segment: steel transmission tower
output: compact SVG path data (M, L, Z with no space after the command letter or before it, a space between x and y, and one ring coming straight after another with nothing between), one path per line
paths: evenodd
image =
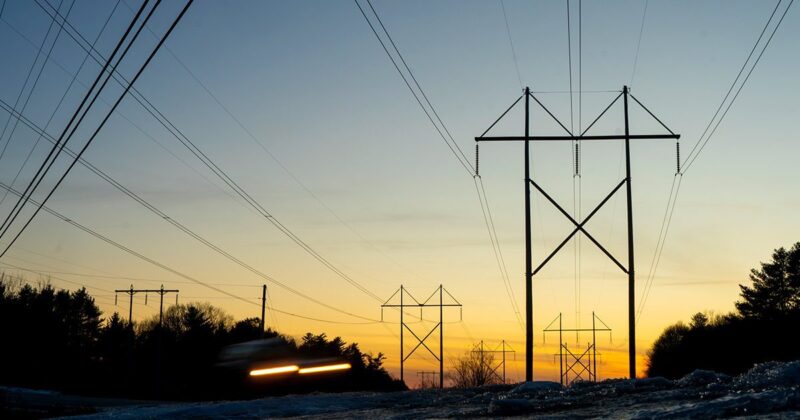
M514 354L517 352L503 339L500 344L490 350L486 348L482 339L479 344L475 345L471 352L479 355L481 365L486 367L490 373L502 381L503 385L507 383L506 376L506 354ZM492 366L487 362L485 360L487 355L499 354L501 354L501 359L496 366ZM502 378L498 372L497 372L502 366Z
M401 285L399 289L388 299L381 306L381 319L383 322L383 314L384 308L398 308L400 315L400 379L404 382L404 362L421 346L425 348L439 363L439 387L443 388L444 379L443 338L443 309L446 307L459 307L460 319L462 314L462 305L441 285L426 299L420 302ZM423 309L432 307L439 308L439 321L422 339L411 329L405 321L404 313L407 308L418 308L420 312L419 319L423 320ZM437 329L439 333L439 352L438 357L425 342ZM404 333L407 331L416 339L417 343L411 351L405 354L404 341ZM444 295L448 296L453 303L445 303L444 299ZM398 295L399 293L399 303L389 303ZM438 303L431 303L431 300L438 294ZM406 297L410 298L414 303L405 300Z
M624 86L622 90L586 129L577 134L573 133L553 115L531 91L529 87L525 88L523 94L479 136L474 138L476 142L519 141L524 142L524 178L526 267L525 271L526 307L526 381L533 381L533 278L572 237L579 232L590 240L628 276L628 296L629 372L631 379L636 377L635 322L635 271L631 174L630 141L652 139L679 139L680 135L673 132L628 91L628 87ZM577 221L530 177L530 142L549 141L596 141L625 140L626 177L581 221ZM536 190L576 227L534 270L532 262L530 195L532 185ZM616 258L590 234L583 227L624 184L626 188L627 206L628 265L624 265ZM524 98L525 108L524 136L485 136L513 108ZM668 134L631 134L629 124L629 97L633 100L662 126L667 130ZM590 135L586 134L621 97L624 103L624 134L598 135ZM567 135L530 135L530 102L531 98L565 131Z
M597 357L596 332L608 332L610 337L612 329L592 311L592 328L563 328L561 312L543 331L543 335L549 332L558 332L559 336L559 353L560 381L562 385L568 385L570 372L574 373L573 381L579 380L583 380L583 373L587 372L589 381L597 382ZM592 332L592 340L587 346L584 352L577 354L569 349L568 345L563 339L563 332L575 332L579 334L582 332ZM598 328L597 325L598 320L604 327ZM558 320L558 329L552 325ZM571 357L573 363L568 363ZM580 371L575 369L580 367Z

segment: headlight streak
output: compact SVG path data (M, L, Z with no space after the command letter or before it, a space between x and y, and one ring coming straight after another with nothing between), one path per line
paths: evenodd
M351 368L351 365L348 363L344 363L340 364L328 365L321 366L311 367L299 369L298 374L306 374L324 372L334 371L341 370L346 370Z
M278 374L283 373L295 372L301 369L296 365L290 365L288 366L284 366L269 368L251 370L249 374L252 376L261 376Z

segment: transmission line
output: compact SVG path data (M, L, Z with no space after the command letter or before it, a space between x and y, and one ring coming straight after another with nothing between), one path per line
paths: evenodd
M633 83L636 72L643 33L649 0L645 0L643 9L641 22L640 29L636 46L632 72L630 81L629 85L633 87Z
M497 240L494 225L489 208L488 201L484 202L485 192L480 175L473 178L487 229L495 258L502 278L507 295L511 303L515 318L524 332L524 323L516 301L513 288L511 286L504 259Z
M432 111L428 111L417 93L414 89L406 76L400 68L396 60L377 31L371 20L368 17L358 0L353 0L368 24L397 71L421 108L442 139L470 176L474 174L474 168L461 150L457 143L449 141L443 132L441 128L437 125L431 112L436 113L431 106ZM420 88L418 83L415 83L420 90L421 94L425 97L426 102L430 103L424 93ZM405 66L414 81L416 80L407 65ZM377 17L373 7L373 13ZM388 37L393 44L391 37ZM402 58L398 50L398 55Z
M45 35L42 40L40 48L35 58L28 71L26 78L15 101L14 108L18 107L21 99L42 53L42 49L46 44L50 34L56 22L51 22ZM26 108L43 72L45 66L61 34L62 28L59 28L55 38L47 52L46 55L22 106L23 113ZM0 151L0 160L1 162L9 145L16 129L18 123L15 123L5 143ZM0 142L4 138L8 127L12 119L9 117L0 133ZM68 16L75 3L73 0L67 12ZM58 6L59 10L63 4L64 0L61 0Z
M715 132L737 98L752 74L781 24L792 5L795 0L791 0L773 29L769 37L763 46L758 56L749 70L733 97L728 103L725 110L715 124L713 129L704 140L700 139L695 145L687 158L687 162L682 169L683 173L692 166L697 157L704 148ZM743 66L726 95L726 100L747 64L770 22L773 18L776 10L783 0L779 0L777 5L764 28ZM715 117L724 102L724 99L720 106L715 113ZM706 131L711 124L709 121ZM696 148L700 145L699 149Z
M72 76L70 82L44 126L44 130L46 131L60 108L72 87L77 80L77 76L83 68L88 58L88 54L83 59L77 70ZM19 169L10 183L11 187L15 184L37 147L42 138L38 135L32 147L28 153ZM99 40L109 23L111 18L122 0L117 0L111 12L105 21L92 44L94 46ZM39 76L50 58L52 47L56 44L54 42L47 54L40 71ZM26 41L31 42L26 38L9 23L4 20L4 22ZM17 120L6 144L7 146L11 139L19 121ZM4 202L8 193L6 190L0 200L0 206ZM59 25L59 36L63 29L63 25ZM42 47L39 47L37 55L42 52ZM23 106L21 113L24 113L25 107ZM0 151L0 159L2 159L2 154ZM65 18L69 16L69 11ZM50 21L55 24L55 20ZM13 105L16 109L17 104ZM77 81L82 85L81 81Z
M491 214L487 197L481 193L485 191L482 180L477 171L477 166L473 166L466 157L430 101L405 60L372 4L370 0L367 0L368 5L401 62L419 92L430 109L428 110L411 84L375 27L358 0L354 0L362 15L393 65L441 138L448 146L453 154L473 179L476 184L476 190L485 222L490 235L490 240L500 271L501 277L511 300L512 309L518 318L519 313L514 295L514 291L510 284L502 254ZM484 202L486 207L484 211Z
M194 278L130 248L79 223L67 217L47 206L41 206L46 212L98 239L139 259L184 279L235 299L252 304L260 306L259 304L215 286L215 283L208 283ZM323 303L270 278L269 280L274 283L292 293L303 298L332 310L368 321L370 321L365 323L379 323L379 320L362 317ZM284 311L279 311L282 313L293 316L325 322L349 324L348 322L330 321L307 317ZM0 182L0 188L7 190L13 194L19 196L20 192ZM31 202L35 205L41 205L32 199ZM279 312L277 309L271 308L277 312ZM3 264L9 264L4 261Z
M648 279L648 285L645 289L646 294L642 297L638 315L640 318L644 309L647 297L652 286L660 257L664 247L664 243L671 222L678 196L682 176L691 165L716 131L719 125L736 99L763 55L792 5L795 0L791 0L778 21L753 64L731 100L709 134L705 136L732 92L772 21L783 0L779 0L766 23L743 65L720 104L690 153L691 160L687 159L687 163L678 167L680 177L671 205L668 201L666 213L670 214L666 218L666 225L663 229L664 237L660 238L661 244L660 249L657 242L655 261L650 279Z
M345 273L325 258L278 220L223 170L205 153L180 130L157 108L134 87L132 96L150 114L172 135L210 170L232 190L265 219L309 254L316 259L332 272L368 296L378 301L382 301L381 298ZM65 23L73 29L84 42L89 43L72 25L65 21ZM126 82L125 78L116 73L115 78L121 85ZM90 52L82 43L73 37L78 44L82 48ZM95 49L96 54L101 55Z
M158 146L200 177L210 185L216 188L221 192L238 202L237 197L227 190L217 185L204 174L195 168L156 139L128 117L122 111L116 110L117 114L126 121L134 128ZM78 73L73 73L58 62L51 58L52 62L67 75L71 77L80 85L88 88L88 86L76 78ZM35 48L35 44L15 27L7 21L3 20L4 23L22 39ZM257 213L251 208L240 202L243 207L249 211ZM71 38L77 42L77 38L68 31L66 32ZM93 60L100 64L103 64L98 58L91 56ZM131 91L136 94L141 95L134 86ZM100 97L102 102L110 107L112 105ZM141 103L139 98L135 95L131 96ZM119 80L116 80L119 85L124 86ZM121 75L115 74L115 77L121 77ZM28 158L31 155L32 151L28 154ZM37 139L41 140L41 134ZM4 196L9 192L5 191ZM45 131L47 127L45 127L42 131ZM68 26L70 22L66 22ZM93 51L99 53L92 48ZM162 48L166 47L165 44Z
M85 161L70 150L66 148L67 153L78 161L83 165L121 191L164 219L171 223L186 233L245 268L267 280L275 283L291 292L321 305L348 315L372 321L371 319L362 317L339 309L323 303L299 292L258 271L229 254L183 226L138 196L86 161ZM56 141L34 124L15 111L14 109L0 99L0 104L13 116L21 120L30 128L54 143Z
M2 224L0 238L5 235L43 180L75 133L77 129L105 87L110 78L106 78L94 94L94 98L84 107L87 101L111 64L117 53L123 45L148 3L146 0L141 6L136 16L131 21L129 25L95 79L91 87L78 106L53 147L31 180L20 198ZM104 125L117 105L122 101L130 86L123 93L92 135L84 145L78 155L82 154L91 143ZM0 259L20 236L38 213L38 208L0 254ZM141 25L118 58L112 69L119 65L141 32ZM45 203L55 191L74 165L77 160L74 160L68 167L41 203ZM156 48L145 63L140 69L134 80L138 77L150 61L157 50ZM161 0L158 0L145 18L144 23L148 20L159 5ZM71 127L71 132L67 135Z
M82 158L77 158L77 154L69 148L65 148L66 153L102 179L156 215L174 226L197 241L245 269L269 282L273 283L294 294L312 302L338 312L359 318L371 320L371 319L359 316L324 303L305 294L269 276L244 262L196 233L168 215L87 161ZM44 136L44 138L54 143L56 140L39 128L32 122L9 107L5 102L0 99L0 106L15 117L20 119L25 125ZM3 188L20 197L22 193L12 189L4 184L0 183ZM31 200L33 204L38 205L35 201Z
M512 55L517 77L520 85L520 90L524 89L524 85L521 79L521 75L512 36L504 2L504 0L499 0L501 7L505 23L506 30L511 49Z

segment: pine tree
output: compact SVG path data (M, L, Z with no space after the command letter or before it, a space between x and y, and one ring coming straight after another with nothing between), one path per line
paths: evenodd
M761 264L760 270L752 269L750 275L752 286L740 285L742 300L736 303L736 307L744 318L773 319L783 317L790 313L800 311L800 241L789 250L782 247L774 251L771 262Z

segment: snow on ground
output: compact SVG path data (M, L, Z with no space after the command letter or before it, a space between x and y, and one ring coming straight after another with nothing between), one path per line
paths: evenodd
M116 408L98 408L99 412L82 418L138 419L143 418L231 418L241 419L273 417L366 418L399 418L541 416L550 418L583 417L646 418L713 418L735 416L751 416L779 418L800 418L800 361L788 363L763 363L736 378L707 371L696 371L677 381L658 378L631 380L606 380L599 383L579 383L567 388L551 382L538 382L469 389L419 390L390 393L355 393L298 395L243 401L140 405Z

